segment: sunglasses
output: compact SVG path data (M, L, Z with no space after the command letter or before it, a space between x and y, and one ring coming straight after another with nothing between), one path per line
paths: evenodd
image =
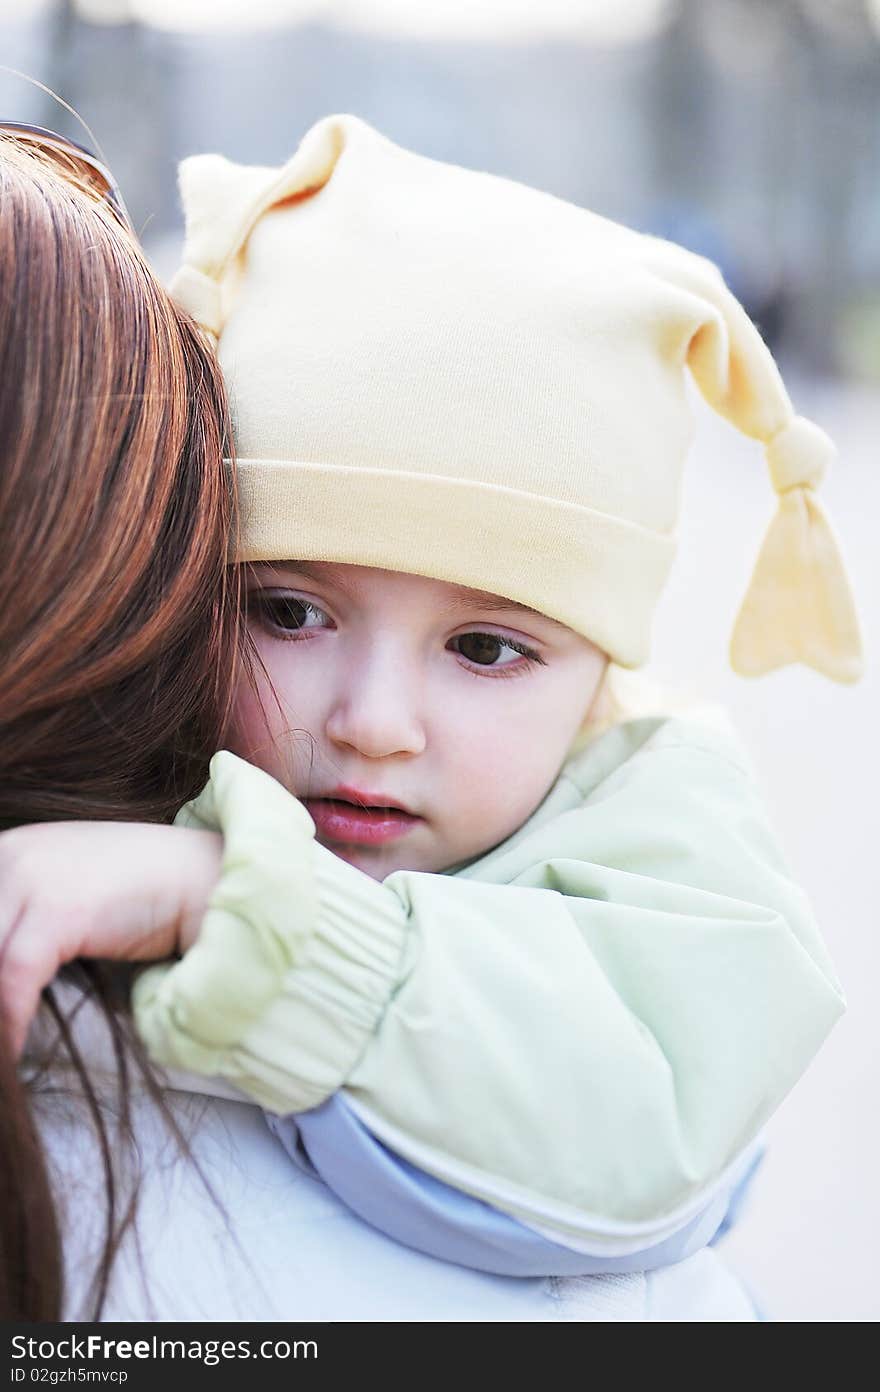
M120 191L108 169L88 150L71 139L41 127L19 122L0 119L0 135L7 133L23 144L30 146L51 158L61 174L73 178L97 197L98 201L105 202L125 229L133 233L133 225Z

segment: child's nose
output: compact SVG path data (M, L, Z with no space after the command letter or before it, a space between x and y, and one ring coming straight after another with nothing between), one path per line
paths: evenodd
M367 669L349 673L327 719L327 735L333 743L353 749L365 757L376 759L399 754L415 755L424 751L426 744L425 727L418 708L419 701L411 683L403 679L401 673L376 662Z

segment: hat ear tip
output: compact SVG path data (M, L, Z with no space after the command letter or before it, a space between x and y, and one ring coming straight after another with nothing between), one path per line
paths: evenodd
M210 153L186 157L178 167L178 185L186 226L186 255L205 262L219 259L230 216L241 202L250 196L255 170L235 164L222 155ZM265 179L265 171L258 172Z
M855 685L863 678L865 667L863 659L859 654L845 655L825 663L822 667L816 666L816 670L835 681L843 685Z
M784 665L788 659L773 658L765 649L765 645L756 643L752 634L740 621L735 628L728 645L728 657L731 668L737 676L749 679L759 678Z
M204 153L185 157L178 165L177 174L178 189L186 211L188 207L193 201L197 201L204 190L212 188L223 176L231 166L231 162L222 155L214 153Z
M731 668L737 676L749 679L759 678L788 666L800 664L810 668L819 675L843 685L856 685L864 675L865 665L861 650L844 651L791 650L772 656L764 644L756 643L754 636L746 630L742 631L737 627L732 635L729 646L729 660Z

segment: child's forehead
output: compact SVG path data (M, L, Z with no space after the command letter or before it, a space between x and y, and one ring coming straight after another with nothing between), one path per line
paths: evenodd
M261 568L275 572L280 577L299 577L355 595L364 595L382 588L421 593L439 606L461 608L468 610L517 612L536 616L548 622L556 621L525 604L495 593L429 577L354 564L322 561L292 560L261 562Z

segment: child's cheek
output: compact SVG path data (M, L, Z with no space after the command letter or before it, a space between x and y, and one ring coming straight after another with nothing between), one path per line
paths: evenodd
M240 684L234 701L227 741L231 750L242 758L251 759L254 748L265 738L265 719L260 701L249 682L245 681ZM263 729L258 731L258 720Z
M256 687L247 677L241 680L234 700L227 743L231 751L276 777L280 776L279 724L280 720L275 692L264 674L255 674Z
M543 799L557 772L556 765L536 735L531 722L507 724L489 737L485 727L471 747L470 757L459 763L453 783L459 811L458 824L471 843L465 850L465 855L496 844L518 829Z

